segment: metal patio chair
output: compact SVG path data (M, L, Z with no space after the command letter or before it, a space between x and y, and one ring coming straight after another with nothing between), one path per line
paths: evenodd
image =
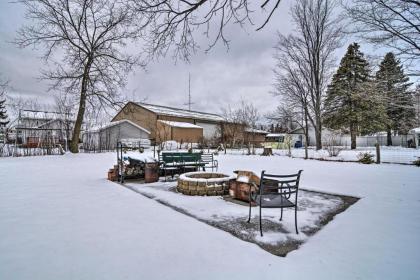
M247 222L249 223L251 219L251 205L254 201L259 207L259 227L261 236L263 236L262 229L262 208L281 208L280 222L282 220L283 212L283 208L295 208L295 226L296 234L298 234L297 221L297 201L300 177L303 170L299 170L298 174L284 175L267 174L262 170L260 183L257 187L257 191L252 191L250 184L249 201L249 218Z

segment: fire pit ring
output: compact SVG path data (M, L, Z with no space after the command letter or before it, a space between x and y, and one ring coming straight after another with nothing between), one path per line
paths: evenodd
M230 180L233 180L237 177L234 175L227 175L222 173L206 172L190 172L183 174L179 176L177 187L177 191L187 195L213 196L220 195L228 194L229 188L229 184Z

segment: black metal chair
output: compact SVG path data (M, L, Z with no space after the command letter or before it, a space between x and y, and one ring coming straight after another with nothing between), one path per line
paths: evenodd
M248 223L251 219L251 205L254 201L259 207L259 227L261 236L263 236L262 229L262 221L261 208L281 208L280 222L282 220L283 212L283 208L295 208L295 224L296 234L298 234L297 221L297 201L300 177L303 170L299 170L298 174L284 175L279 175L267 174L262 170L259 187L255 185L258 191L252 191L252 187L250 184L249 199L249 216Z

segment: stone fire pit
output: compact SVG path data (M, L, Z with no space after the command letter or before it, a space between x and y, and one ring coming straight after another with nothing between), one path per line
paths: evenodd
M203 196L205 195L209 196L222 195L227 194L229 190L229 181L236 178L235 174L230 176L225 174L220 173L206 172L190 172L183 174L179 177L177 187L177 191L182 193L186 195L199 195Z

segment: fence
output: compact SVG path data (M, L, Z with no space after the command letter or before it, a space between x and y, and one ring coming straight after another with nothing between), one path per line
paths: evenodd
M359 154L368 153L372 155L374 160L376 160L376 151L375 147L359 147L353 151L347 146L336 147L340 150L337 155L333 156L329 153L327 149L322 149L317 151L313 146L308 149L308 158L313 159L329 161L340 161L357 162L359 159ZM380 146L380 153L381 163L411 164L420 157L420 149L400 147L394 147ZM304 147L299 149L292 149L290 156L296 158L304 158L305 154ZM274 155L288 156L288 150L274 150Z
M58 145L46 147L29 147L19 144L18 145L12 144L6 144L2 143L4 144L0 144L0 157L12 157L33 156L56 155L60 155L64 154L64 151L60 144Z
M356 147L374 147L377 142L381 146L387 146L387 136L382 135L380 136L358 136L356 139ZM413 147L415 142L414 139L414 135L398 135L396 136L391 136L392 144L391 146L400 147ZM351 143L351 139L350 136L337 136L337 141L341 143L342 146L350 147Z

